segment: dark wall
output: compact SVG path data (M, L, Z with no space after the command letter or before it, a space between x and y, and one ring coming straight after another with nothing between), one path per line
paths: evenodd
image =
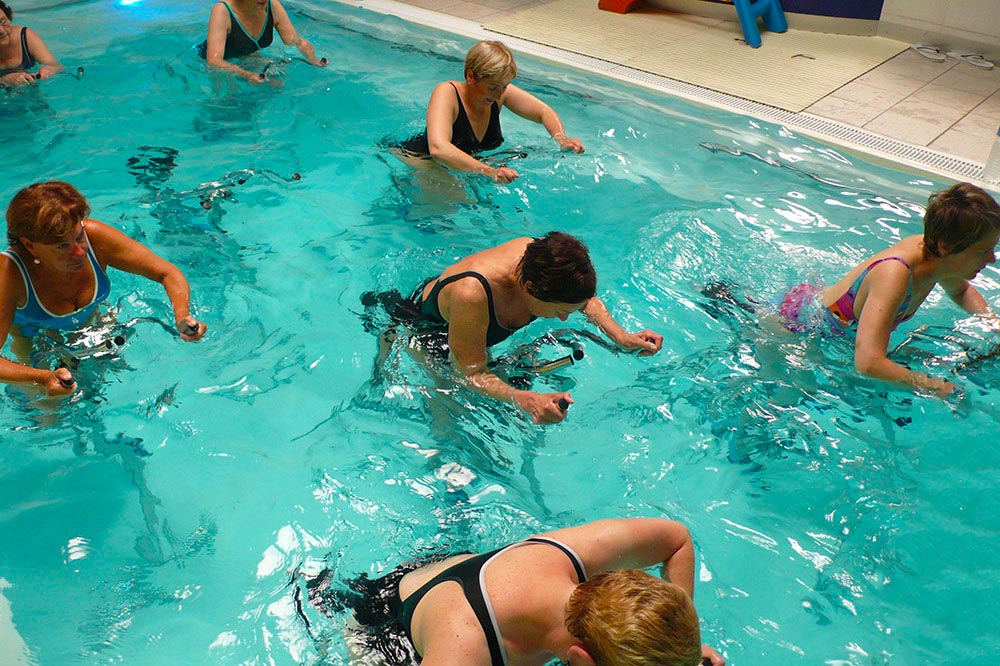
M878 20L881 14L884 0L780 0L783 8L787 12L833 17Z

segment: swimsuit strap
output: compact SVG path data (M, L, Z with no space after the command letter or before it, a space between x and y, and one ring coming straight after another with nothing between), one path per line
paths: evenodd
M580 583L588 581L585 565L577 553L565 544L549 537L540 536L528 538L518 543L541 543L550 545L562 551L570 560L573 565Z
M506 651L502 640L498 622L486 589L485 572L487 565L500 555L511 549L527 545L540 544L553 546L566 554L574 566L579 582L583 582L587 580L585 567L581 558L568 546L550 537L531 537L490 552L468 558L449 567L432 578L410 595L402 603L402 619L404 627L412 643L410 628L413 613L422 598L435 586L445 581L458 582L462 587L463 593L481 626L490 653L492 666L507 666L508 662Z
M50 314L41 303L34 289L27 267L20 256L14 250L9 249L1 253L13 260L20 273L25 285L26 298L24 306L16 309L15 314L19 311L26 312L36 311L45 314Z
M269 0L266 9L265 21L260 33L256 38L252 37L247 31L242 24L232 8L225 0L221 0L229 12L231 19L236 24L246 37L252 41L256 45L260 47L259 41L266 33L271 17L271 4Z
M898 261L904 264L910 272L906 297L898 309L894 321L897 325L912 317L912 313L908 316L903 315L909 306L912 297L913 285L912 267L905 260L897 256L889 256L877 260L868 265L858 276L847 291L828 308L834 316L836 321L844 327L848 327L858 319L854 311L854 302L862 283L872 269L885 261Z
M465 139L470 139L474 141L478 144L479 142L472 127L471 122L465 109L461 96L457 87L454 82L448 81L455 91L458 104L458 113L453 124L453 133L452 142L455 143L455 129L460 127L463 131L467 131L467 137L458 137L461 143L466 143Z
M27 27L22 27L21 36L22 58L22 68L27 69L35 65L35 60L30 51L27 40Z
M507 328L500 323L496 315L493 293L487 277L475 271L465 271L440 279L436 282L427 300L431 302L438 318L444 321L437 303L437 299L442 289L450 284L459 280L471 277L479 281L483 288L487 298L489 320L487 334L487 346L495 344L510 336L516 329Z

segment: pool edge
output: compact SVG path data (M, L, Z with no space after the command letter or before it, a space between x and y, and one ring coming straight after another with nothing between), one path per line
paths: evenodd
M495 38L502 34L504 40L513 50L559 64L598 74L707 106L749 116L835 145L862 158L918 175L940 177L954 181L968 181L995 192L1000 191L997 185L983 181L984 165L923 146L912 144L850 125L804 112L794 112L604 60L508 35L487 30L479 23L391 0L334 0L340 4L391 15L425 26L477 39Z

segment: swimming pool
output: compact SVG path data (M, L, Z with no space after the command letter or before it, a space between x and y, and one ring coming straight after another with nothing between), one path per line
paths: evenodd
M302 574L330 566L339 578L382 571L424 549L482 549L541 530L612 516L667 515L689 524L699 551L697 598L706 640L734 663L945 663L1000 654L992 629L999 606L989 556L1000 526L995 498L997 455L986 434L997 422L994 364L962 364L961 349L983 345L984 334L936 295L895 340L907 362L940 375L953 372L970 393L970 410L889 390L852 376L847 350L836 344L772 334L741 308L702 292L721 283L741 298L767 299L802 276L830 276L920 226L921 203L944 182L882 167L778 127L521 57L519 83L553 105L588 148L583 156L559 154L538 126L506 117L506 147L523 178L508 188L475 181L446 203L423 200L408 169L378 151L380 141L418 128L432 83L457 76L470 41L327 3L296 3L292 20L332 63L325 71L286 62L283 88L232 86L205 73L190 48L203 38L208 6L184 0L123 5L98 1L17 16L40 33L64 64L85 72L0 98L7 146L16 146L0 201L32 181L56 177L70 180L88 197L96 218L121 227L185 269L209 336L196 346L181 343L152 321L134 321L121 354L81 362L81 395L52 414L5 390L0 420L0 587L17 633L0 639L29 664L339 664L348 660L341 636L345 619L295 607ZM585 359L543 380L573 392L576 403L563 425L537 429L511 409L461 391L444 391L399 348L376 373L376 340L363 326L362 292L412 285L457 257L508 238L557 228L581 236L593 250L600 292L620 322L664 333L664 352L649 360L614 354L584 339ZM131 276L113 273L113 296L122 322L167 316L162 291ZM517 334L500 353L538 339L548 329L542 321ZM992 267L976 283L993 304L1000 289ZM565 351L546 343L538 354L549 359Z

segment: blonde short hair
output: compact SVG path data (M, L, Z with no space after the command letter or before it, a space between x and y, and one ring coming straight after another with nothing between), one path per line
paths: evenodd
M8 207L6 215L8 242L12 245L17 244L22 237L34 242L47 243L55 243L65 237L81 221L89 215L90 209L84 197L74 186L62 181L47 181L29 186L19 191L14 197Z
M504 44L498 41L481 41L476 44L468 51L465 62L465 73L468 78L469 74L477 80L488 79L495 79L509 84L517 75L517 67L512 53Z
M600 574L575 587L567 606L566 626L569 632L581 642L598 666L696 666L701 661L701 642L698 616L690 596L680 587L639 570L629 569Z

